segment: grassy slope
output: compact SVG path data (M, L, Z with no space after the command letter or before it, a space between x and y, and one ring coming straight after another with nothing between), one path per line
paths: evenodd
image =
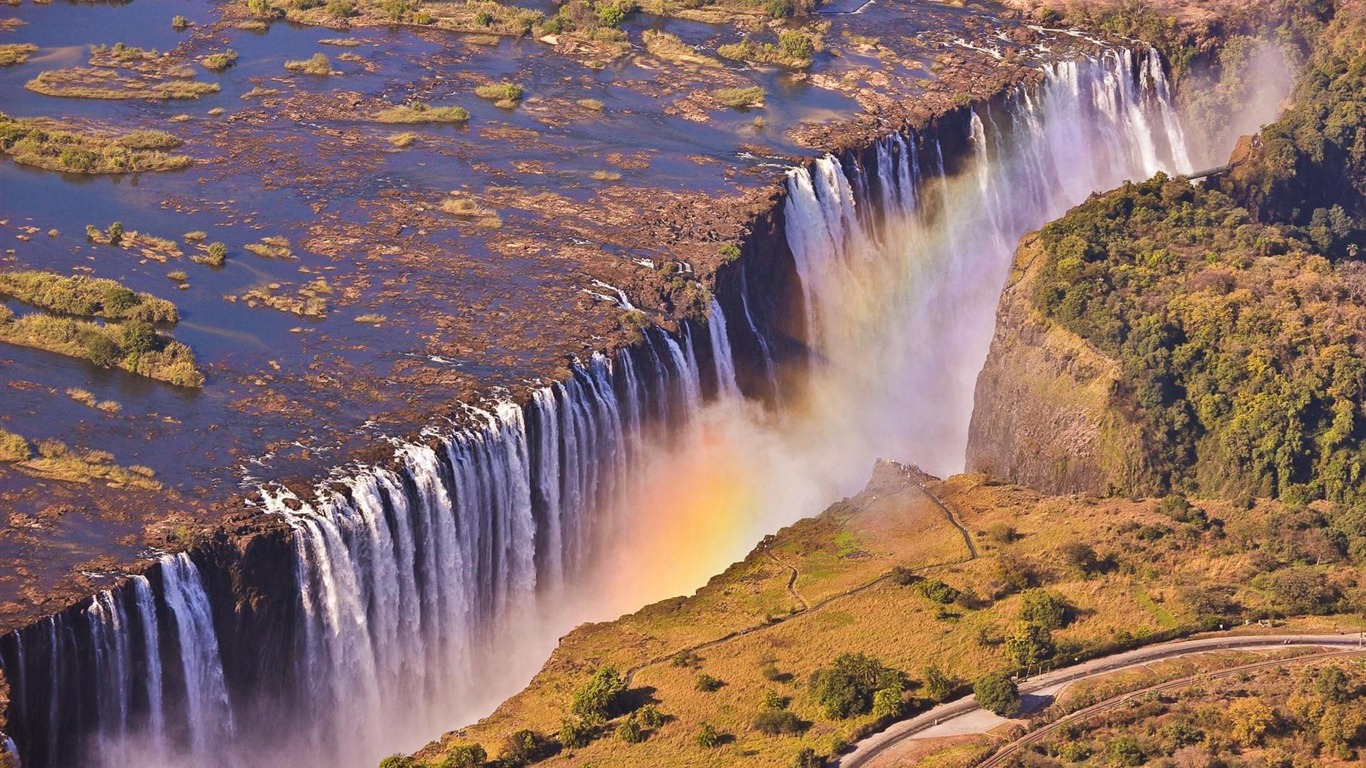
M1000 641L1014 626L1020 598L1006 584L1002 574L1030 570L1075 606L1078 621L1053 635L1061 653L1069 655L1111 647L1163 631L1170 623L1190 632L1200 619L1184 588L1229 586L1247 616L1274 609L1272 597L1254 585L1254 574L1294 559L1255 550L1266 531L1257 526L1279 515L1274 504L1239 513L1247 522L1207 531L1175 523L1149 501L1048 498L1018 487L987 484L983 476L960 476L928 485L971 529L982 557L969 561L963 537L907 475L884 468L868 491L778 533L769 551L800 572L794 587L813 608L699 651L696 669L673 665L668 659L676 650L763 624L798 607L784 589L790 573L760 548L691 597L664 601L614 622L581 627L566 637L533 683L485 720L420 752L419 759L438 765L447 747L475 740L496 756L506 735L525 727L547 735L557 732L574 691L602 664L635 671L631 684L637 697L649 696L671 720L641 744L626 744L610 730L586 748L548 758L544 765L641 766L786 766L807 745L824 754L871 722L871 715L834 722L822 714L805 681L843 652L866 652L918 679L926 665L936 664L962 683L1009 664ZM894 566L908 566L996 601L977 610L939 605L885 577ZM766 737L751 729L752 720L769 690L791 699L790 709L812 725L802 737ZM1059 546L1085 541L1116 563L1106 574L1085 578L1061 564ZM701 748L693 739L704 721L734 738L717 748ZM1321 569L1350 589L1357 576L1349 566L1325 565ZM722 679L726 684L714 693L696 690L699 672ZM1001 524L1019 533L1011 544L999 543ZM1206 509L1215 518L1234 514L1226 505L1211 504ZM783 679L769 680L762 671L771 662Z

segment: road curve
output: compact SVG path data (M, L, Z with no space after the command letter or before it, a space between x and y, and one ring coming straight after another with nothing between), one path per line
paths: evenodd
M1353 634L1315 635L1283 634L1230 636L1226 635L1208 636L1153 645L1092 660L1034 677L1020 683L1019 690L1024 695L1062 684L1136 667L1149 663L1198 654L1227 650L1263 650L1297 646L1362 648L1361 635ZM854 750L841 757L836 764L840 768L871 768L878 765L878 759L895 745L937 725L981 711L972 695L938 706L920 715L898 723L857 743Z

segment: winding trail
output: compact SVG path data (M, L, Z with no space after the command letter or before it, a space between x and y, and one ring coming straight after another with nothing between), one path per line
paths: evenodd
M831 604L870 589L888 580L892 574L886 573L862 584L827 597L812 604L795 589L795 583L800 574L796 567L780 559L765 546L765 553L776 563L790 571L787 587L788 591L804 608L787 616L774 617L767 622L731 632L723 636L657 656L628 669L623 676L626 686L632 685L635 675L644 669L670 661L681 654L690 654L722 645L742 637L766 631L792 620L808 616ZM910 480L922 494L940 510L948 520L962 535L968 550L968 557L959 560L928 565L914 570L918 573L928 572L953 565L958 565L978 559L979 555L970 533L948 506L925 485L922 474L918 469L909 475Z
M1021 696L1056 691L1073 682L1140 667L1155 662L1226 650L1269 650L1290 647L1319 647L1334 650L1308 656L1259 662L1213 673L1209 677L1221 677L1242 671L1307 659L1366 653L1361 635L1277 635L1211 636L1159 644L1096 659L1035 677L1019 685ZM920 715L896 724L859 742L853 750L838 761L839 768L890 768L890 751L901 742L914 738L933 728L947 726L952 731L952 723L985 713L971 695L936 707ZM986 766L998 765L1005 757L1039 738L1061 723L1111 708L1147 691L1179 686L1190 681L1184 678L1115 697L1077 712L1006 745L981 765ZM955 733L980 733L986 730L973 724Z

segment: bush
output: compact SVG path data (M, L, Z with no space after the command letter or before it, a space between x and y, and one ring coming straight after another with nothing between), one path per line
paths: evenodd
M1093 548L1083 542L1071 541L1062 545L1058 550L1061 561L1078 574L1085 578L1100 572L1103 568L1103 563Z
M1064 627L1068 622L1070 608L1059 594L1046 590L1035 588L1022 593L1018 617L1021 621L1037 625L1051 630Z
M595 734L595 727L581 719L575 719L565 718L559 732L559 740L562 746L567 749L580 749L586 747L591 741Z
M725 683L721 680L708 674L703 673L697 676L695 686L696 690L703 692L714 692L720 689Z
M796 756L793 763L793 768L825 768L826 764L826 760L810 748L803 748Z
M702 723L694 739L696 744L700 747L705 748L713 748L719 746L722 740L722 736L716 728L708 723Z
M929 578L921 581L917 584L917 588L923 596L934 602L947 605L952 603L959 597L959 591L936 578Z
M666 721L666 717L654 704L649 704L638 710L636 714L644 726L652 730L658 729L664 725Z
M801 719L793 713L783 709L765 708L755 715L752 726L757 731L768 736L789 735L799 735L805 731L805 725Z
M616 734L619 739L627 743L632 744L643 742L648 736L634 715L620 724L616 730Z
M211 266L220 267L224 265L227 253L227 248L225 244L221 242L214 242L207 247L207 258L205 262Z
M1000 716L1012 716L1019 710L1020 699L1017 685L1009 675L1003 672L994 672L979 678L974 684L974 695L979 705Z
M768 0L765 7L769 16L776 19L785 18L792 15L793 10L791 0Z
M399 754L395 754L382 759L379 764L379 768L413 768L417 765L413 759Z
M874 693L872 715L880 720L893 720L901 718L904 712L903 692L900 686L881 688Z
M809 36L802 32L794 30L786 30L779 35L779 48L785 58L795 63L804 61L809 63L814 53L814 44Z
M920 581L922 579L909 568L902 566L895 566L890 573L890 579L896 584L900 586L909 586Z
M449 751L441 764L441 768L479 768L485 765L488 759L486 751L480 744L461 744L454 747Z
M899 671L886 667L878 660L863 654L846 654L837 657L832 668L818 670L812 675L810 686L816 700L831 719L843 719L867 713L872 707L875 691L886 688L894 688L899 691L904 685L904 676Z
M591 680L575 692L571 708L573 713L589 724L597 725L621 713L626 684L615 668L610 665L597 670Z
M1135 737L1128 735L1123 735L1115 738L1106 745L1106 753L1110 760L1112 765L1121 766L1139 766L1144 764L1145 756Z
M925 668L923 673L924 681L924 690L928 698L935 703L943 703L951 698L956 688L955 681L947 675L938 667L933 664Z
M1049 629L1036 624L1020 623L1005 641L1005 650L1012 663L1019 667L1027 667L1052 657L1055 649Z
M535 732L528 729L524 729L507 736L499 756L499 761L508 766L524 766L548 756L549 746L544 738Z

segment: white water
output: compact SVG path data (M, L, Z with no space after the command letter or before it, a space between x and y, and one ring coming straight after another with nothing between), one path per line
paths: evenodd
M677 339L652 330L638 353L583 360L570 380L535 391L526 409L508 402L470 411L470 424L400 448L398 469L362 468L347 472L311 507L283 491L266 496L266 509L294 527L301 626L296 671L299 700L279 703L280 732L237 741L204 588L187 556L163 559L164 594L158 603L145 585L131 587L138 617L129 617L126 597L95 600L85 630L99 642L100 739L110 767L137 764L127 756L168 755L186 765L229 764L256 755L303 765L366 766L477 717L525 683L566 628L691 589L750 549L761 535L859 489L877 457L913 461L938 474L961 469L975 379L991 337L995 305L1018 238L1092 193L1161 169L1187 170L1188 153L1158 65L1125 53L1050 68L1044 87L1018 91L1000 107L975 111L970 122L972 153L956 176L945 177L943 146L929 137L891 135L879 143L873 168L846 168L829 156L788 175L787 236L801 281L811 356L796 374L784 376L742 290L738 316L726 317L717 304L707 327L685 328ZM762 351L761 372L782 404L776 415L738 396L731 340L748 332ZM56 675L52 676L53 711L23 713L45 737L61 722ZM147 658L177 658L179 687ZM55 664L65 663L54 622L47 644ZM136 621L145 640L135 649L125 634ZM697 344L711 352L712 370L698 365ZM127 659L141 658L149 674L130 674ZM175 624L175 645L153 627ZM779 393L787 379L804 384ZM720 395L704 404L703 389Z

